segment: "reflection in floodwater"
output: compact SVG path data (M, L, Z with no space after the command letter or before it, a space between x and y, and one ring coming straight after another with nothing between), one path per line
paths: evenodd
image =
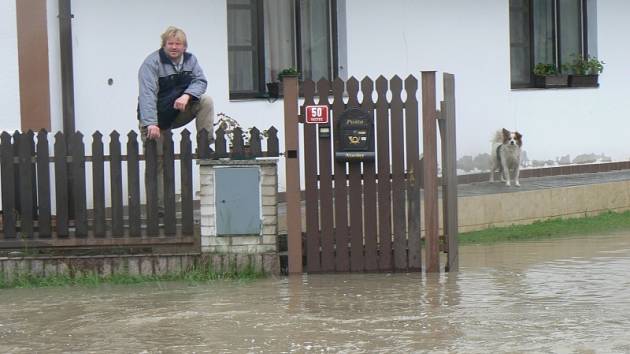
M127 286L106 285L95 288L53 288L0 290L0 352L302 352L306 351L347 352L513 353L520 352L565 353L630 353L630 338L627 334L627 320L630 316L630 234L615 234L595 237L464 247L460 250L460 272L451 274L352 274L310 275L245 282L218 282L207 284L161 283Z

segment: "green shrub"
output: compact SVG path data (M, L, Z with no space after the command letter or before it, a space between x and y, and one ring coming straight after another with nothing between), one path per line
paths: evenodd
M534 74L538 76L552 76L560 74L557 68L554 64L553 64L538 63L534 68Z
M573 60L569 63L564 66L570 72L577 75L597 75L603 72L604 66L605 63L595 57L577 55L573 55Z
M282 81L282 78L285 76L299 76L299 71L297 71L297 69L293 67L289 67L282 70L278 73L278 81Z

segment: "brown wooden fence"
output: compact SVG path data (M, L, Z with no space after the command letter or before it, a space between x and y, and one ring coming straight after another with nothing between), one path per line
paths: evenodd
M447 270L457 270L457 205L455 143L454 77L445 73L445 99L441 113L436 109L435 72L425 72L422 76L422 117L419 116L418 81L413 75L404 80L396 76L390 80L380 76L375 82L368 78L359 81L353 78L345 82L338 79L332 82L322 80L317 83L306 81L303 85L304 101L301 107L301 113L309 105L326 105L332 113L332 120L328 124L303 124L303 152L305 175L305 249L306 268L308 272L417 271L422 269L421 250L421 189L424 195L424 213L426 260L426 271L439 271L439 249L448 252ZM374 124L375 154L374 160L342 161L335 158L335 153L340 147L337 139L333 138L338 132L340 115L350 109L359 109L367 114ZM444 184L448 201L444 211L448 234L441 248L438 232L437 118L441 118L442 143ZM295 262L302 258L301 237L291 234L291 222L297 221L288 214L289 273L301 272L301 265ZM287 214L295 209L290 200L290 179L294 175L287 161ZM285 103L285 124L298 124L298 119L291 117L291 103ZM297 104L297 94L287 94L287 90L297 90L297 85L285 78L285 98L294 96ZM423 160L420 159L419 119L423 122ZM326 127L331 134L321 134L321 126ZM299 122L304 123L304 115L300 114ZM373 100L375 88L377 99Z
M178 154L175 153L173 136L169 131L165 134L163 147L164 213L159 215L157 197L157 179L149 178L141 185L142 160L148 176L156 176L158 172L158 155L156 141L147 141L145 155L140 154L138 134L133 130L127 134L126 155L121 153L120 133L113 131L109 136L109 155L104 154L103 135L97 131L92 135L91 156L85 154L84 135L80 132L65 134L61 132L55 134L51 155L47 131L40 131L37 136L32 132L10 134L6 132L1 134L0 161L2 192L2 220L0 232L0 248L35 247L70 247L176 245L195 243L198 226L194 221L193 208L193 160L198 158L207 159L225 158L241 159L265 156L278 156L277 130L273 126L266 131L267 151L262 150L262 135L256 127L249 131L249 145L244 144L242 131L238 127L233 133L234 138L228 150L224 129L216 130L215 151L210 150L208 132L204 130L197 135L197 152L193 153L189 130L182 130ZM176 173L179 173L181 201L176 203ZM105 189L106 182L110 190L110 203L106 206ZM146 191L146 204L141 199L141 187ZM94 207L88 210L87 203L91 196ZM123 183L127 184L127 193L123 195ZM87 175L91 175L91 191L87 179ZM50 203L55 200L55 213ZM50 183L54 175L54 186ZM109 175L104 173L109 167Z

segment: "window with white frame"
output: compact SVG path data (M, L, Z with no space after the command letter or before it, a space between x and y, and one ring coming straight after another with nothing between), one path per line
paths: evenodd
M318 80L322 78L331 79L337 75L336 22L336 0L227 0L227 11L230 98L248 98L261 97L265 92L265 83L275 81L278 73L285 68L294 67L300 72L303 79Z
M553 64L558 68L572 61L575 56L594 55L594 43L589 43L589 33L596 29L588 24L595 24L595 0L510 0L510 36L511 82L512 88L529 87L533 86L533 68L538 63Z

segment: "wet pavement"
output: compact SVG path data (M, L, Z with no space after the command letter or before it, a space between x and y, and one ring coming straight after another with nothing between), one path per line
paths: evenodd
M622 170L618 171L591 173L564 175L540 177L520 178L521 187L510 186L506 186L504 182L496 181L492 183L488 182L480 182L458 185L458 194L460 197L502 193L509 193L575 186L606 183L624 181L630 180L630 170Z

